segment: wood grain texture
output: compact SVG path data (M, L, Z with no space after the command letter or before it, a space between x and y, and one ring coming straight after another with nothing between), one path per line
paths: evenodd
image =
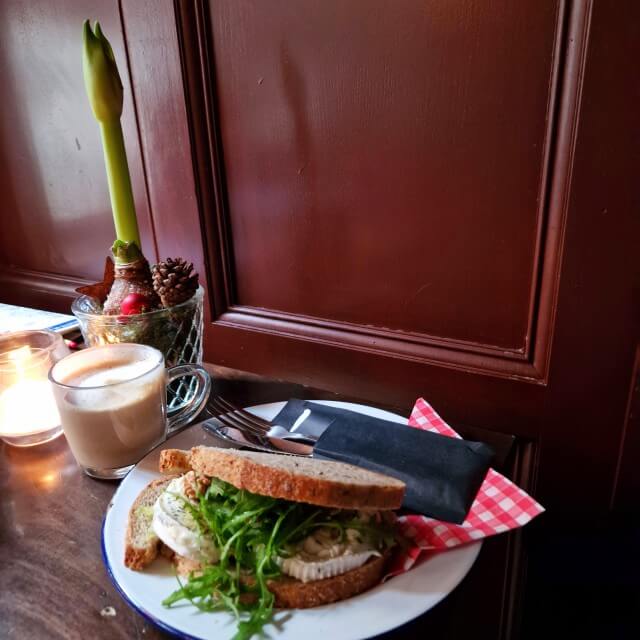
M102 519L113 490L113 484L93 481L79 470L62 435L58 440L36 448L20 450L0 444L0 482L3 496L0 500L0 513L4 524L0 528L0 576L4 585L0 602L0 636L16 640L27 637L36 639L105 638L142 638L149 627L123 603L105 573L100 552L100 536ZM103 617L100 612L107 606L115 607L116 617Z

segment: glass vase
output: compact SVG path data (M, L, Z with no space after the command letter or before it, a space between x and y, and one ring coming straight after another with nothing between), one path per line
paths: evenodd
M192 298L182 303L166 308L140 314L126 315L102 315L102 304L95 298L83 295L74 300L71 307L73 313L78 319L85 343L90 347L116 343L133 343L149 345L161 351L164 355L166 368L182 364L202 364L203 309L204 289L200 286ZM168 386L168 407L170 411L178 410L191 400L197 386L195 377L191 376L177 379Z

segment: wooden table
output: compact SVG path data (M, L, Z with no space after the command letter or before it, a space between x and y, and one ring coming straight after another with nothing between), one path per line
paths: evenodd
M75 462L62 435L51 443L28 449L19 449L3 444L0 449L0 637L20 639L125 638L154 639L167 637L130 608L120 597L107 576L101 557L100 533L103 516L117 484L93 479L83 474ZM509 637L517 608L513 606L520 555L519 534L508 534L486 542L474 567L458 589L441 604L417 620L385 636L391 638L408 638L437 633L439 638L465 637L472 627L477 637L497 638ZM215 379L214 390L235 402L247 405L294 398L352 399L284 382L269 380L223 368L210 367ZM497 450L500 465L514 468L511 438L473 429L472 437L482 437ZM383 407L407 415L411 407Z

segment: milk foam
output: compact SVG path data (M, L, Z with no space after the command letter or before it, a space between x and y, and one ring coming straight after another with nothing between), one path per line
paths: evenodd
M73 376L73 382L74 386L83 387L99 387L118 383L136 378L152 370L157 364L155 360L149 359L111 366L105 363L105 368L97 370L91 370L77 376Z
M154 392L157 385L156 376L151 379L147 376L139 380L134 380L153 370L157 365L156 359L145 359L131 362L105 362L100 366L82 370L68 377L64 382L84 390L80 391L71 391L66 394L66 401L71 405L85 410L94 411L114 410L140 401L150 394ZM125 381L127 385L117 385Z

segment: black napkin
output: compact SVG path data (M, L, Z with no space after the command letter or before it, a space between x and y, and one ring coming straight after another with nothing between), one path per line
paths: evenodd
M311 410L309 416L295 431L319 437L314 449L314 457L346 462L395 477L405 482L407 486L403 507L437 519L459 524L463 522L489 468L493 452L487 444L452 438L346 410L295 399L289 401L273 422L289 429L305 409Z

